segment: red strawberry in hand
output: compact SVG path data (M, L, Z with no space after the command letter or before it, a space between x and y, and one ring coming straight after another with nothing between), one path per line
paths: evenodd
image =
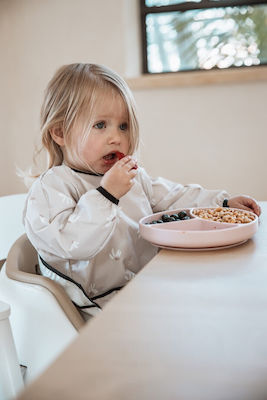
M124 157L126 156L122 153L118 151L115 152L115 153L119 160L123 158Z
M115 152L115 153L119 160L123 158L124 157L126 156L122 153L118 151ZM137 169L138 167L136 163L133 168L133 169Z

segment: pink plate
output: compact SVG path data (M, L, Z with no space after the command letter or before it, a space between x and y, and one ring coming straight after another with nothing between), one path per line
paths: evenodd
M245 240L243 241L229 245L214 247L209 247L193 248L185 247L187 248L180 247L176 247L159 245L151 243L153 245L160 248L165 249L177 251L206 251L217 250L226 249L238 246L247 242L247 240Z
M219 222L215 221L198 218L192 214L193 208L187 209L166 210L166 211L153 214L149 216L142 218L139 222L140 233L142 237L156 246L181 249L215 249L228 247L239 244L246 241L254 235L258 228L258 217L252 212L254 219L252 222L243 224ZM154 224L149 223L160 218L164 214L174 214L183 210L189 215L191 219Z

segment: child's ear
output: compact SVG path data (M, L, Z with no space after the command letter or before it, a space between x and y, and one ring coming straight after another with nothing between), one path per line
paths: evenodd
M64 141L64 137L63 132L61 127L56 127L56 126L52 128L51 127L50 132L51 136L54 141L60 146L64 146L65 142Z

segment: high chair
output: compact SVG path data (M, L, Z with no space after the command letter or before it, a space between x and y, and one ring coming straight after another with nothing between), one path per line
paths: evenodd
M16 240L9 252L6 262L1 269L0 278L0 299L9 304L11 308L10 322L18 355L19 363L27 368L25 378L27 383L40 374L66 347L77 335L79 331L85 323L81 315L60 285L46 277L39 275L36 271L36 267L38 260L36 251L24 234Z

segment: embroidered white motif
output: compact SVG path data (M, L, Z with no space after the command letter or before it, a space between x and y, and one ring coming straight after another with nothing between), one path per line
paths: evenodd
M77 241L72 241L72 243L69 249L69 251L73 251L71 250L75 249L79 247L79 242Z
M43 224L48 225L49 222L47 218L43 216L40 215L40 220Z
M119 260L121 256L121 251L119 248L116 252L114 249L115 248L112 248L111 253L110 252L109 257L113 260Z
M135 275L136 274L131 271L126 269L125 271L125 275L124 276L125 280L129 281L133 278L134 278Z
M116 210L113 209L109 216L106 218L106 221L109 222L114 221L112 220L116 219L117 214L118 215L116 211Z
M65 223L61 223L58 228L58 229L60 232L64 229L65 225Z
M73 203L73 200L69 197L66 195L62 193L59 193L60 198L61 196L62 201L64 204L68 204L68 205Z

